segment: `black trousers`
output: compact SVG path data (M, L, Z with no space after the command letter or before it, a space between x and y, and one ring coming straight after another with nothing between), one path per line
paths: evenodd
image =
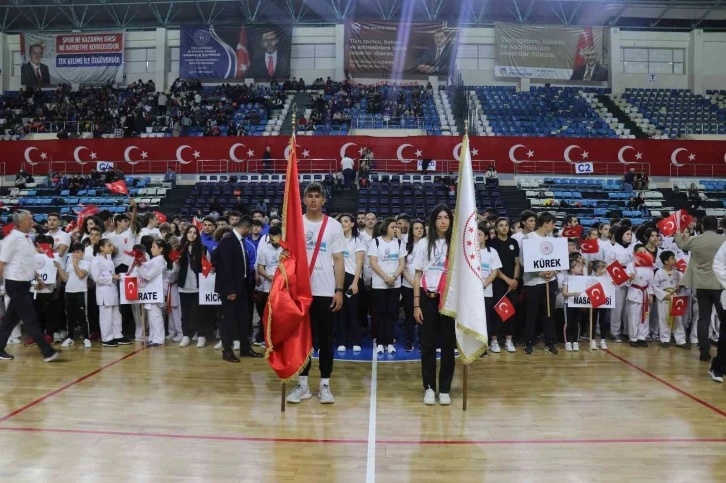
M599 323L600 329L600 335L601 339L605 339L609 337L610 327L610 309L605 309L602 308L598 309L593 309L593 337L594 339L596 331L598 322ZM589 325L589 319L588 322Z
M91 334L92 333L100 334L99 311L98 306L96 300L95 285L91 286L91 284L89 284L87 295L87 301L86 312Z
M392 288L388 289L373 289L373 297L377 324L376 339L377 345L386 345L393 344L395 327L398 318L400 297L400 288Z
M256 308L259 315L260 319L259 329L255 337L255 342L263 342L265 338L264 333L264 319L263 321L265 307L267 303L269 297L269 293L263 292L258 292L257 299L255 303Z
M31 294L34 298L33 303L36 313L38 325L43 330L45 334L51 335L64 329L65 327L62 320L59 316L59 305L54 292L50 293L39 293Z
M722 290L702 289L698 288L696 292L696 299L698 303L699 315L697 329L699 348L701 355L709 354L711 345L709 335L710 324L712 312L712 307L716 308L717 315L723 327L726 322L726 313L720 302ZM726 357L726 351L720 355ZM721 338L719 338L719 345L721 345Z
M119 304L119 309L122 319L122 331L123 335L134 340L135 336L136 324L131 304ZM128 265L122 264L117 266L115 270L116 274L124 274L128 272ZM123 284L118 283L119 296L120 298L120 291L123 290Z
M179 292L180 300L182 329L183 335L191 339L195 332L200 336L210 341L214 340L214 326L215 318L212 310L209 310L209 315L202 314L199 304L199 293L185 293Z
M567 307L566 311L565 334L565 342L576 343L574 342L579 342L580 328L580 323L582 316L581 308L577 307Z
M6 294L9 299L9 303L7 304L5 316L0 319L0 350L5 350L8 339L14 327L22 320L26 331L35 341L44 357L48 357L54 353L54 349L45 341L43 332L38 323L30 289L30 282L15 281L6 279L5 284Z
M321 378L330 378L333 368L333 361L334 355L333 348L334 314L331 309L333 297L324 297L314 296L310 309L310 320L313 339L318 341L319 353L318 355ZM312 365L311 359L301 373L302 376L308 376L310 370Z
M407 287L402 287L401 291L404 311L405 321L404 323L406 342L415 343L415 330L416 324L413 315L413 307L414 303L413 292L413 288Z
M86 311L87 307L87 303L86 292L70 293L66 292L65 297L65 309L66 313L68 338L73 340L74 336L74 332L76 325L80 326L84 339L90 339L90 328Z
M338 313L338 322L339 344L347 347L361 344L360 328L360 324L358 320L358 300L359 294L355 294L350 297L344 294L343 301L343 307ZM354 279L354 275L345 272L344 287L350 287Z
M526 342L534 344L536 332L536 323L538 316L542 316L545 339L545 343L555 343L555 332L553 319L551 315L555 311L556 293L558 285L556 279L548 282L549 286L550 310L550 316L547 312L547 305L546 288L545 284L524 287L526 303L526 314L524 332Z
M456 340L454 319L439 313L438 309L439 297L431 299L421 291L420 305L423 317L423 323L420 327L421 345L422 376L424 390L430 388L436 392L437 387L436 372L436 348L441 347L441 359L438 388L440 393L450 393L455 367L455 355L454 351Z
M358 307L358 320L362 329L368 329L368 316L370 304L370 291L366 287L361 277L359 280Z
M219 327L224 353L232 353L234 340L240 340L240 352L242 353L251 351L249 336L250 325L249 318L251 300L248 299L247 290L243 289L241 294L237 294L235 300L231 301L224 297L222 299L222 306L223 312Z

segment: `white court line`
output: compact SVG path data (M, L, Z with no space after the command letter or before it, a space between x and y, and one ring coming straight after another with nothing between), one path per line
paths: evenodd
M377 403L377 354L373 349L372 360L371 385L370 398L369 423L367 457L366 483L375 483L376 459L376 425Z

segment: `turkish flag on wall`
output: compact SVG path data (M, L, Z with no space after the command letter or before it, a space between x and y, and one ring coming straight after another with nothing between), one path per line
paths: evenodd
M595 254L599 252L599 245L598 240L585 240L580 243L580 247L581 253L586 254Z
M583 225L577 225L575 226L571 226L563 228L561 235L562 237L571 238L580 238L582 234L583 230Z
M128 190L126 184L124 180L120 180L112 183L105 183L106 187L113 193L128 195Z
M596 283L596 284L586 289L585 292L590 299L590 303L593 308L597 308L605 303L607 299L605 294L604 289L601 283Z
M623 266L616 260L606 268L607 271L610 275L614 284L618 286L628 281L629 277L626 272Z
M582 54L583 50L594 46L592 31L592 27L584 27L581 32L578 39L577 49L575 53L575 59L573 67L575 69L586 64L585 59Z
M245 78L245 75L250 66L250 60L247 48L246 30L244 25L242 25L240 31L236 53L237 66L235 78Z
M125 294L127 301L133 301L138 300L138 284L137 277L126 277L124 281L124 288Z
M206 278L210 272L213 266L211 262L208 260L206 256L202 256L201 264L202 266L202 273L204 276Z
M685 315L686 310L688 303L688 296L676 296L672 298L672 302L670 316L681 316Z
M505 295L497 302L494 308L496 312L500 317L503 323L510 318L515 314L515 308L507 296Z

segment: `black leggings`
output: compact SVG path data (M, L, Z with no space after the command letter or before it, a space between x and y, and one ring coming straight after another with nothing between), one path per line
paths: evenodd
M414 298L413 297L413 288L407 287L402 287L401 290L405 319L404 328L405 326L405 335L407 343L415 343L415 333L416 325L413 315Z
M377 316L377 335L376 340L378 345L393 345L395 326L398 319L400 295L400 288L392 288L390 289L373 289L373 295L375 311Z
M579 341L580 329L580 322L582 314L582 309L578 307L567 307L566 311L565 334L565 342L575 343Z
M74 330L76 325L80 326L84 339L90 339L90 328L88 323L87 310L87 292L70 293L66 292L65 297L65 308L67 320L67 328L68 336L72 341L74 337Z
M313 339L318 341L319 352L318 355L320 372L321 378L330 378L333 368L333 328L334 314L331 309L332 297L324 297L314 296L310 309L310 320ZM302 376L308 376L312 363L311 358L301 373Z
M360 324L358 320L358 304L359 294L355 294L351 296L344 294L343 301L343 307L338 313L338 324L339 344L345 346L352 346L356 345L360 346L361 342L360 331ZM346 289L351 286L355 275L345 272L344 286Z
M425 390L429 388L436 391L437 387L436 374L436 348L441 347L441 360L439 374L439 383L438 387L440 393L450 393L455 367L455 356L454 352L456 340L454 319L450 317L440 314L438 309L439 297L432 299L425 295L422 290L421 294L420 305L423 317L423 323L420 330L421 340L421 354L423 386Z

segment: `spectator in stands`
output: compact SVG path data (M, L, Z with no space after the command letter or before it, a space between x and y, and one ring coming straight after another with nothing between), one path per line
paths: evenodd
M166 114L167 110L167 103L168 99L164 92L160 92L158 95L157 99L157 103L158 113L163 116Z
M257 204L256 204L252 213L254 219L254 214L257 212L263 216L263 217L267 215L267 213L268 207L263 199L260 199Z
M211 198L211 203L209 209L210 214L211 213L216 213L220 215L223 213L223 208L221 204L216 196L215 196Z
M634 185L635 179L635 169L631 168L623 177L623 187L626 192L633 192Z
M344 179L344 190L350 190L355 180L354 161L349 157L346 154L341 161L341 168Z
M97 170L96 168L92 168L91 171L89 178L90 176L90 182L91 180L90 186L95 186L96 182L100 180L101 175Z
M688 192L688 199L690 208L694 210L698 208L701 202L701 197L699 193L698 189L695 183L691 183Z
M164 182L170 183L172 185L172 189L176 187L176 176L177 176L172 167L169 167L164 177Z
M14 183L16 188L22 189L26 189L27 177L27 173L22 169L20 169L16 175L15 183Z
M498 175L497 171L493 164L490 165L485 174L487 185L497 187L499 186Z
M113 181L117 181L124 180L125 178L124 174L120 167L117 167L114 173L114 177Z
M265 172L272 172L271 146L267 146L263 154L263 167Z

